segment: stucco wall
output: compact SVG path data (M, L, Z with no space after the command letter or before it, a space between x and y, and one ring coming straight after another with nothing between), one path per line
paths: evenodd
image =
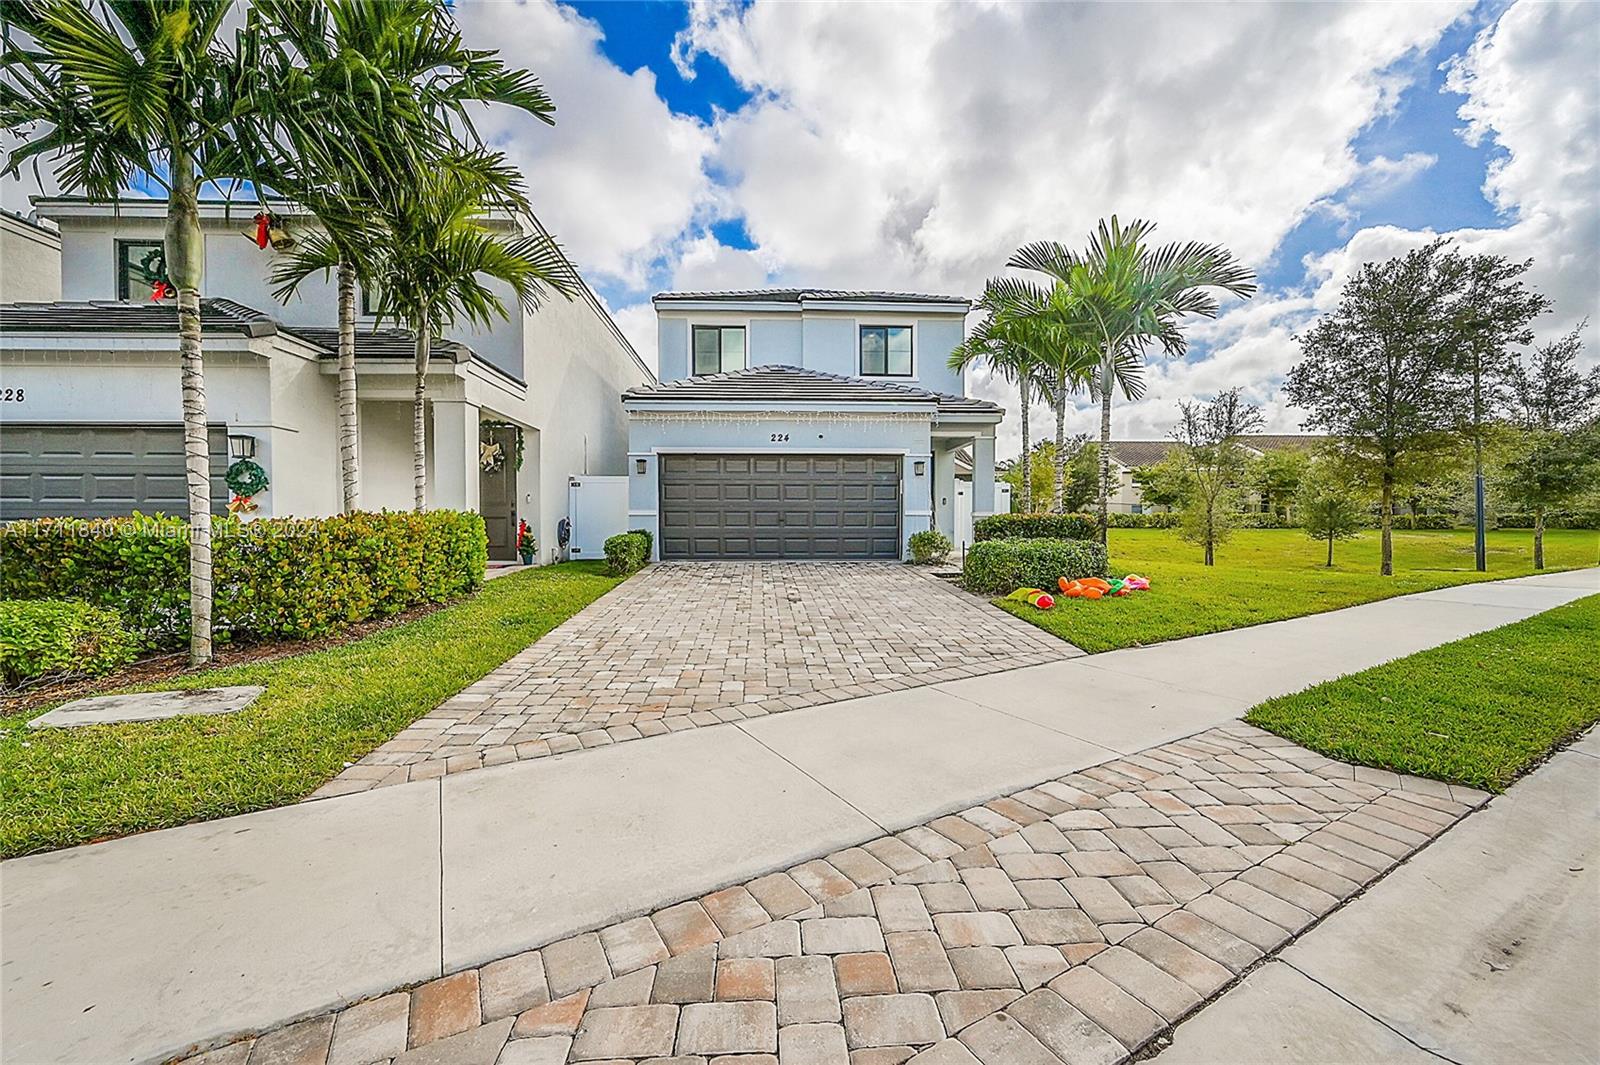
M0 213L0 302L48 302L61 299L61 242L56 235L8 214Z

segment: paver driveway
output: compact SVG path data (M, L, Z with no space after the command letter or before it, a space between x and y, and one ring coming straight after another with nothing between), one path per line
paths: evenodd
M913 567L892 563L659 563L628 581L387 742L317 792L324 797L546 755L1032 665L1078 655L1077 649Z

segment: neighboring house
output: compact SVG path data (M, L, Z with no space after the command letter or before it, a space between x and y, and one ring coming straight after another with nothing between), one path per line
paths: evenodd
M0 302L22 301L51 301L61 299L61 240L57 231L8 211L0 211Z
M60 227L60 300L0 305L0 361L6 393L26 397L0 406L0 518L185 511L176 310L171 301L151 302L152 282L159 279L164 203L128 199L115 206L74 198L40 198L35 212ZM557 558L557 525L566 514L570 477L624 473L628 432L618 393L655 379L588 289L571 301L553 296L534 314L523 314L506 289L510 319L483 331L453 331L434 343L428 378L428 504L483 512L494 558L511 559L518 516L535 528L542 562ZM322 516L342 509L336 409L336 285L315 277L285 306L275 300L268 278L276 252L255 243L254 204L203 203L208 275L203 309L208 417L212 426L213 503L220 510L228 500L221 478L231 456L251 452L272 481L257 500L259 516ZM411 509L413 342L405 329L375 329L363 298L357 338L362 508ZM273 222L291 239L314 223L290 204L276 203ZM523 465L517 469L517 430L522 434Z
M1142 440L1138 441L1111 441L1110 446L1112 465L1113 492L1109 502L1109 509L1114 512L1130 513L1163 512L1173 508L1163 505L1148 506L1142 503L1142 492L1134 477L1137 469L1159 463L1178 445L1173 440ZM1288 434L1252 434L1240 440L1252 456L1259 456L1269 451L1288 449L1308 449L1327 438L1323 436ZM1247 503L1253 510L1260 507L1260 499L1252 492L1247 498Z
M953 537L957 530L957 452L971 449L971 512L979 518L995 511L994 448L1001 407L965 395L965 375L948 367L949 354L963 339L970 301L959 297L879 292L778 289L728 292L680 292L657 295L660 384L632 388L623 397L629 420L630 525L654 529L657 556L666 559L762 558L900 559L910 534L935 527Z

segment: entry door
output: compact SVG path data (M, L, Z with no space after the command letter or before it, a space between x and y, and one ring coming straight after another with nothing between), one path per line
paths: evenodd
M901 555L901 457L893 455L668 454L660 462L661 555L665 559L898 559Z
M482 425L480 429L480 512L486 524L489 557L494 560L511 560L516 558L517 503L516 432L512 427ZM500 460L496 469L485 469L482 459L486 453L485 446L499 445Z

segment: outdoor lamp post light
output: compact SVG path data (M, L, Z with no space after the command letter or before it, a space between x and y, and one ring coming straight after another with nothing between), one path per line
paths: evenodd
M254 458L256 447L256 439L249 435L231 435L227 436L230 458L236 460Z

